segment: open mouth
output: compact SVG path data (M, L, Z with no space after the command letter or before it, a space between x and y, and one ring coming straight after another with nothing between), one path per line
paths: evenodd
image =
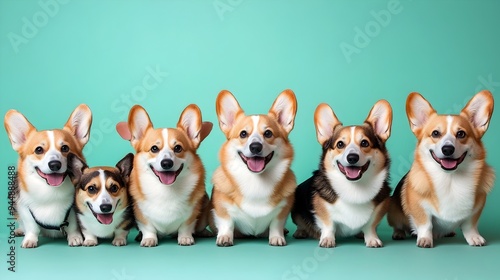
M362 176L364 172L368 169L370 162L369 160L365 165L361 166L346 166L342 165L338 160L337 163L339 169L345 176L348 180L352 181L359 180Z
M177 171L159 171L155 170L151 165L150 167L153 171L156 176L157 176L159 180L162 184L169 185L173 184L176 180L177 176L180 174L183 169L183 163Z
M274 154L274 152L272 152L268 155L265 157L253 156L255 157L248 157L244 156L242 152L239 152L239 154L244 163L246 164L248 169L253 172L258 173L263 171L272 158Z
M450 158L441 158L443 159L438 158L432 150L430 150L430 152L434 160L440 165L442 169L449 171L455 170L463 161L464 160L467 153L468 152L466 152L456 159Z
M92 206L89 202L87 202L87 206L88 206L92 213L99 222L99 223L107 225L111 224L113 221L113 213L99 214L94 212ZM119 202L120 201L118 201L117 206Z
M44 173L37 167L35 168L39 176L46 180L47 184L51 186L57 187L60 186L63 182L66 176L66 173Z

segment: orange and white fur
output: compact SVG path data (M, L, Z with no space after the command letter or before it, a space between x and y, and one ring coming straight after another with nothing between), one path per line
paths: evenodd
M63 237L63 230L67 236L68 246L80 246L83 240L78 228L75 214L72 208L74 199L75 189L70 179L67 175L67 156L71 152L83 158L82 149L89 140L92 117L91 110L83 103L74 110L62 129L58 129L38 131L22 114L15 110L9 110L5 116L4 123L13 148L19 154L18 169L16 207L19 228L15 233L24 236L21 246L25 248L33 248L38 246L38 238L40 234L50 237Z
M410 126L418 141L414 157L414 162L409 172L399 183L392 197L388 218L389 224L394 228L393 239L402 239L410 232L417 235L417 246L427 248L434 247L434 238L454 234L456 228L460 227L468 244L472 246L483 246L487 242L478 232L478 221L484 206L488 192L492 189L494 181L494 171L486 162L486 153L481 139L488 127L494 106L493 95L488 91L481 91L473 97L458 115L441 115L436 112L428 101L417 93L411 93L408 97L406 103L406 110Z
M158 246L158 236L173 235L178 234L178 245L191 245L195 243L193 236L195 232L200 235L208 235L206 228L207 224L206 211L202 211L208 206L208 196L205 189L205 170L201 160L196 151L201 142L202 117L200 109L192 103L184 109L177 124L177 128L164 128L154 129L148 114L141 106L137 105L131 108L128 121L130 136L130 141L136 152L131 176L130 193L134 201L134 213L138 227L142 235L141 246L147 247Z
M267 115L245 115L235 97L228 91L221 91L217 97L216 109L220 127L227 139L220 149L219 157L221 164L214 173L212 180L214 186L211 200L213 216L211 222L211 229L217 232L216 245L221 246L232 246L235 235L257 236L268 235L270 245L277 246L287 245L284 236L284 226L293 204L296 179L290 168L294 153L288 138L289 134L293 127L297 106L296 98L292 90L285 90L277 97Z

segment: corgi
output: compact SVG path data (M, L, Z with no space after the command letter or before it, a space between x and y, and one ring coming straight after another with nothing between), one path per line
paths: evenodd
M454 235L456 228L460 227L468 244L472 246L484 246L486 241L479 233L477 226L488 193L493 187L495 174L493 170L485 161L486 153L481 139L488 127L494 106L493 95L488 91L481 91L470 100L458 115L441 115L436 112L428 101L418 93L411 93L406 100L406 111L410 126L417 139L414 161L408 173L401 179L393 194L388 215L388 222L394 228L393 239L405 239L407 232L417 236L416 246L426 248L434 247L434 238L445 236Z
M72 207L75 191L73 184L67 174L67 157L70 152L83 158L82 149L89 140L92 117L91 111L87 105L80 104L72 113L62 129L58 129L38 131L22 114L15 110L9 110L5 115L4 124L13 148L19 155L18 166L16 208L19 228L16 232L17 235L25 235L20 247L27 248L33 248L38 246L38 238L40 234L50 237L67 237L68 245L73 246L80 246L83 240L78 228L74 211Z
M220 149L219 156L221 164L215 171L212 179L213 187L211 201L212 215L210 221L212 231L217 234L216 245L221 246L232 246L234 237L247 236L254 236L259 237L267 235L271 246L283 246L287 244L284 235L284 225L292 207L296 185L296 178L290 167L294 154L293 148L288 137L294 125L294 121L297 109L297 103L295 95L292 90L285 90L277 97L267 115L246 115L233 95L228 91L224 90L219 93L216 102L216 110L220 127L227 139Z
M71 153L68 157L68 173L72 181L76 188L75 203L75 209L79 225L84 237L83 246L94 246L98 245L98 238L113 238L112 244L116 246L123 246L127 244L127 236L130 229L134 226L134 222L131 199L129 198L128 187L130 175L132 168L134 155L131 152L118 162L115 167L102 166L89 168L83 160L74 154Z
M138 105L133 106L130 111L128 121L128 128L122 136L117 125L117 130L124 139L129 138L136 153L131 174L130 193L134 201L134 214L140 233L138 237L141 246L146 247L158 246L158 236L177 235L178 244L186 246L195 244L193 233L199 236L208 236L212 233L207 231L207 209L209 201L205 188L205 170L201 160L196 152L201 142L202 116L198 106L191 104L184 109L178 121L176 128L165 128L155 129L145 109Z
M362 232L367 247L382 247L383 243L379 238L376 231L377 226L387 211L391 190L389 186L389 175L390 159L386 146L386 142L390 136L392 121L392 108L386 100L380 100L373 107L362 125L350 126L343 126L329 105L323 103L317 107L314 116L317 140L323 148L319 167L310 178L299 185L295 193L295 201L292 211L292 220L297 226L294 238L305 238L310 237L319 239L319 246L328 248L336 246L336 237L352 236Z

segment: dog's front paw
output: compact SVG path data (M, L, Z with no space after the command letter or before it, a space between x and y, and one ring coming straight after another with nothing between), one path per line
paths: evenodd
M119 237L115 237L112 242L112 245L117 246L123 246L127 245L127 241L126 238Z
M336 246L336 243L334 238L330 237L320 238L319 246L323 248L332 248Z
M467 237L466 239L469 245L474 246L482 246L486 245L486 241L482 236L478 234L474 234Z
M428 237L417 238L417 246L423 248L432 248L433 246L433 239Z
M382 241L378 238L372 238L368 240L365 240L366 247L373 248L378 248L383 247L383 245Z
M194 238L191 236L179 236L178 239L178 244L182 246L189 246L195 244Z
M158 245L158 239L156 238L143 238L141 242L140 246L145 247L154 247Z
M30 239L24 238L21 246L23 248L36 248L38 245L37 246L38 240L34 239Z
M99 245L98 244L97 240L91 239L85 239L84 243L83 241L83 246L90 247L95 246Z
M274 236L269 238L269 245L274 246L286 246L287 243L286 242L285 238L281 236Z
M233 245L233 238L227 235L221 235L223 236L218 236L216 242L217 246L224 247L234 246Z
M72 247L81 246L83 242L83 239L81 235L77 234L78 235L68 235L67 241L68 239L68 245Z

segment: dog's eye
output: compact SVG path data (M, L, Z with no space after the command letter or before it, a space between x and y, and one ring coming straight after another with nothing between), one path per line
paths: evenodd
M270 138L274 136L273 135L272 131L268 130L267 129L264 133L264 137L266 138Z
M181 153L183 150L182 146L178 145L175 145L173 151L176 153Z
M366 140L362 140L360 144L361 146L362 147L369 147L369 142Z
M457 138L461 139L465 138L466 134L464 131L461 130L457 132L456 135Z
M247 132L244 130L240 132L240 138L242 138L242 139L247 137Z
M93 185L92 185L87 188L87 192L90 194L94 194L97 193L97 188Z
M158 153L159 151L159 150L158 146L154 145L153 145L150 150L152 153Z
M63 152L64 153L69 152L69 146L67 145L62 145L61 148L61 152Z
M437 138L441 136L441 133L439 131L435 130L433 131L432 131L431 135L433 138Z
M43 154L44 150L41 146L37 146L39 147L36 147L34 152L37 154Z
M342 149L346 146L345 145L343 141L338 141L336 145L336 146L338 149Z
M116 184L112 184L109 189L110 192L112 193L116 193L119 189L117 185Z

